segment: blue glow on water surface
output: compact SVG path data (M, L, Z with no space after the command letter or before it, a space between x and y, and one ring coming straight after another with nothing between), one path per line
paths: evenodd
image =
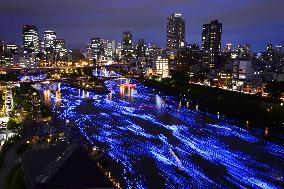
M159 95L153 90L134 81L136 85L136 89L120 87L120 84L130 81L117 79L104 82L112 94L102 95L90 93L61 84L60 89L60 96L56 94L56 87L50 85L51 90L45 100L49 100L54 111L60 119L69 121L74 124L91 144L104 148L107 156L118 166L112 172L120 179L124 188L258 188L282 188L284 180L284 147L264 139L259 132L251 132L239 126L235 120L223 116L219 116L198 110L192 110L180 105L173 97ZM43 92L47 87L40 83L37 87ZM58 85L58 82L51 85Z

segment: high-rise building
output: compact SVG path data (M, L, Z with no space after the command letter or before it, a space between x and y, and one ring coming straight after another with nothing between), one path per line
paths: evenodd
M18 59L19 55L18 57L19 51L18 46L15 44L8 43L10 44L5 44L4 49L4 61L5 66L10 67L12 67L17 64L18 61L19 63Z
M4 51L5 45L4 41L0 40L0 56L4 54Z
M273 44L268 44L267 47L267 52L266 50L267 57L266 59L268 62L277 64L281 62L282 60L282 46L280 45L276 45L274 49Z
M119 60L122 58L122 48L123 48L121 43L118 43L116 46L115 54L117 55Z
M278 54L282 54L282 45L278 44L277 46L276 44L276 51Z
M149 44L146 50L147 61L150 66L152 67L154 66L154 62L158 56L161 56L162 50L157 44Z
M136 53L137 57L145 57L146 51L146 46L144 40L145 39L139 39L138 43L136 47Z
M60 59L67 54L67 50L65 46L65 39L55 39L54 42L54 50L56 58L56 59Z
M175 57L175 64L174 69L175 69L182 72L189 73L189 70L190 72L192 66L197 64L201 65L202 59L202 53L200 49L198 44L187 44L187 46L178 50Z
M106 55L109 59L112 59L113 55L115 52L115 41L113 40L107 40Z
M267 55L268 61L272 62L273 60L274 55L273 50L273 45L272 44L268 44L267 47Z
M5 64L5 62L4 57L5 59L4 54L5 45L4 41L0 40L0 64L1 66Z
M163 78L169 77L169 62L168 58L163 58L162 56L158 56L155 61L154 71L155 75Z
M249 81L252 79L254 71L251 61L245 61L235 60L233 64L233 70L232 79L233 89L238 90L240 90L240 86L241 88L244 84L244 83Z
M45 48L55 49L54 48L54 41L56 38L56 32L54 31L46 30L48 31L44 31L44 44Z
M133 54L133 46L132 33L129 31L125 31L127 32L123 32L123 38L122 51L122 55L125 57L131 57Z
M28 53L38 53L39 51L39 45L38 30L36 26L32 25L24 25L23 28L23 41L24 51L26 51Z
M182 19L182 14L172 14L171 16L167 18L167 48L171 49L175 49L181 47L183 47L185 44L185 22L183 18Z
M205 57L205 61L208 65L210 68L214 68L217 66L218 62L218 58L220 57L221 49L221 43L222 27L222 23L219 23L218 20L213 20L215 21L211 21L209 24L205 24L203 25L202 38L202 49L204 52Z
M92 50L92 57L94 62L98 61L101 57L102 56L104 55L103 40L100 38L92 38L91 41L91 46L90 46Z

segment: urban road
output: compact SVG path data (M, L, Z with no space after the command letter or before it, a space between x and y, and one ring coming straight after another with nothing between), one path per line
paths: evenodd
M164 96L152 89L146 87L134 80L126 79L114 79L104 81L111 93L107 95L100 95L75 88L56 82L47 84L41 83L36 84L36 88L41 91L46 103L50 105L56 116L67 123L78 128L81 134L90 144L105 149L105 155L110 161L108 167L113 175L119 180L123 188L259 188L284 188L284 156L283 137L278 139L279 143L275 143L266 139L264 130L254 128L246 129L250 126L241 125L238 120L198 110L198 107L191 107L190 101L184 105L170 96ZM135 84L129 86L129 82Z

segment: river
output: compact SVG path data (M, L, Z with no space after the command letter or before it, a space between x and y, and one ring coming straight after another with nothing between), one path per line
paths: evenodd
M61 83L45 84L37 84L37 88L42 91L46 103L51 106L58 119L67 120L68 124L76 126L84 137L91 144L105 149L105 155L111 160L110 167L112 174L119 179L123 188L250 188L282 188L284 181L284 156L283 137L277 145L264 137L267 133L259 129L247 129L247 125L242 125L236 120L227 117L198 110L196 106L192 107L190 102L183 105L172 97L161 95L157 92L133 80L131 82L137 86L121 85L130 82L126 79L107 80L105 83L111 93L107 95L100 95L69 87Z

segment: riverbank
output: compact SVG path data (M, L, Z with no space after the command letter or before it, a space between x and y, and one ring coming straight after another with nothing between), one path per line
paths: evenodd
M184 85L177 85L169 80L165 81L161 80L145 78L140 78L139 81L145 85L156 89L167 95L171 95L179 98L180 99L189 99L194 105L198 105L202 109L216 113L219 112L219 113L230 117L235 118L246 120L250 120L252 122L260 123L265 127L275 127L280 128L283 133L284 127L284 107L280 105L280 103L272 102L267 99L255 95L251 95L237 92L224 90L217 88L215 88L188 83Z

